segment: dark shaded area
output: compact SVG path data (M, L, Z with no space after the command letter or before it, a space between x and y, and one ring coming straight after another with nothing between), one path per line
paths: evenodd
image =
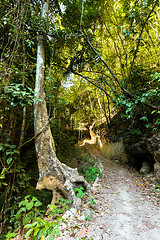
M155 161L152 154L148 152L149 153L145 152L137 152L133 153L129 153L127 154L129 165L129 166L134 168L137 170L135 171L140 171L141 167L142 169L142 165L145 161L150 167L151 171L154 171L154 167Z
M134 168L139 172L143 166L143 163L146 163L151 172L154 172L154 165L156 161L155 160L153 156L151 147L149 148L146 140L150 138L155 134L151 128L146 128L141 122L137 120L137 122L133 121L133 119L128 119L128 120L122 117L122 113L120 112L113 117L109 126L103 124L101 127L96 130L100 132L100 134L102 139L106 140L109 142L122 142L124 145L125 151L127 155L129 168L130 167Z

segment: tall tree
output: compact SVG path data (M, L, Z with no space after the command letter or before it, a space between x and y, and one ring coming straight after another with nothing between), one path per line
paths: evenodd
M67 198L73 201L73 205L76 206L78 202L74 192L74 188L78 186L82 186L86 189L88 185L84 178L78 174L78 171L63 164L57 159L56 154L54 142L50 128L49 124L49 120L45 98L44 85L45 60L44 35L39 34L37 38L38 42L37 51L37 65L36 72L35 95L36 99L34 105L34 126L36 138L35 139L35 147L37 156L39 172L39 179L36 187L38 190L45 189L51 190L53 194L52 205L58 198L62 197ZM44 21L47 16L48 10L48 1L46 1L43 6L42 13L42 18ZM41 99L40 101L37 99Z

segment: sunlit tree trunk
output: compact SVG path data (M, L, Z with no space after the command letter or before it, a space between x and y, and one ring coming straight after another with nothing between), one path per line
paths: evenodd
M38 164L39 172L39 179L36 187L38 190L45 189L51 190L53 194L53 198L51 204L53 204L57 199L61 197L66 198L73 201L74 206L76 206L78 201L75 195L74 188L82 185L86 189L88 185L82 176L79 175L76 169L71 168L62 163L57 159L56 154L54 142L50 129L46 103L45 99L44 84L45 60L44 35L38 35L37 39L38 43L37 48L37 65L36 72L35 95L36 100L34 104L34 129L36 137L35 140L35 146ZM46 17L48 10L48 0L43 4L42 17ZM40 101L36 99L42 99Z

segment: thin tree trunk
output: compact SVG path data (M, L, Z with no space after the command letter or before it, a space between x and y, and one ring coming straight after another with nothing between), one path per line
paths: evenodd
M109 126L109 122L106 110L104 98L103 96L103 107L104 113L106 120L108 126Z
M111 117L110 106L109 97L107 95L108 104L108 108L109 118L109 122L111 122Z
M38 35L37 40L38 40L37 51L37 63L36 72L35 95L35 99L41 99L41 101L35 100L34 107L34 127L35 135L37 135L35 139L35 148L37 157L39 172L39 179L36 188L39 190L43 189L47 189L52 191L53 197L51 204L54 204L55 201L61 197L66 198L73 200L73 205L76 206L78 201L75 195L74 188L82 185L86 189L88 185L83 177L78 174L77 170L69 167L62 163L57 159L56 154L54 142L50 129L46 103L45 99L44 84L45 59L44 39L43 35ZM48 0L43 4L42 17L46 17L48 10ZM40 131L43 129L42 133Z
M26 112L27 108L26 110L26 104L23 108L23 118L21 128L21 133L20 138L19 145L20 147L23 143L25 134L26 120Z
M19 145L20 147L23 143L25 135L26 119L26 109L27 111L26 104L23 108L23 118L21 128L21 133L20 138ZM24 53L23 60L23 76L22 83L24 86L25 82L25 63L26 65L25 56L26 54L25 49L24 38L23 40L23 55Z

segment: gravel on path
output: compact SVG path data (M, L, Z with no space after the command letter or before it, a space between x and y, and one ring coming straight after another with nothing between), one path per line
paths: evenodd
M99 151L99 150L92 146L88 146L88 150L90 154L102 162L104 168L102 178L97 180L94 184L93 191L90 195L94 196L94 199L97 204L89 207L88 204L84 205L77 216L73 215L75 217L69 217L69 220L63 223L63 234L56 240L73 240L75 239L80 240L80 239L95 240L160 240L160 208L153 203L137 186L137 178L136 174L131 172L128 168L118 163L107 160ZM87 221L86 218L86 214L91 220ZM72 235L70 230L70 229L72 229ZM66 230L68 227L68 233Z

